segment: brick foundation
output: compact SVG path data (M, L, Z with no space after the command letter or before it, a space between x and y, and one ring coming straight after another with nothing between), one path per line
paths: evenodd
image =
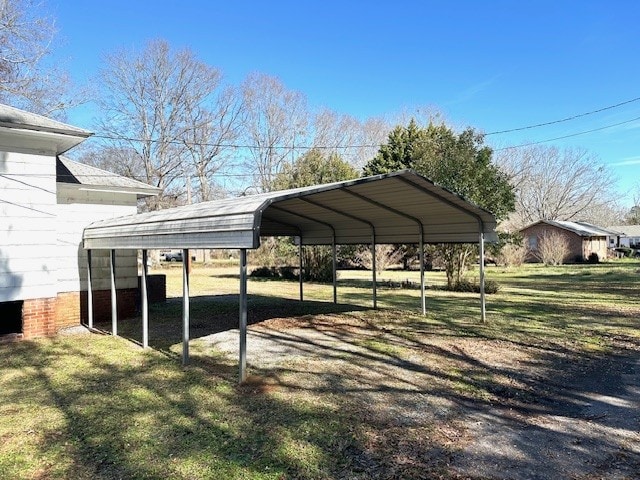
M52 298L45 298L24 300L22 315L22 333L24 339L54 335L57 330L55 325L56 297Z
M54 335L62 328L78 325L82 323L87 323L88 318L87 291L81 292L70 292L60 293L57 297L51 298L34 299L24 300L22 312L22 338L27 339ZM126 319L135 316L137 312L137 299L139 294L137 289L119 289L117 293L117 307L119 319ZM93 309L95 322L108 322L111 318L111 294L110 290L93 291Z

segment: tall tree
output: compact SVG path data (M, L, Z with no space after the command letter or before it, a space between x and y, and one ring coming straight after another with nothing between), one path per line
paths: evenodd
M244 133L248 146L249 156L246 168L254 175L254 188L263 192L273 190L273 181L287 163L293 163L298 154L296 147L306 146L309 120L306 97L300 92L289 90L278 78L261 74L250 74L242 85L243 100L246 111L244 126Z
M630 208L625 217L625 222L630 225L636 225L640 224L640 182L636 184L635 191L633 195L633 206Z
M184 192L186 182L192 174L192 166L201 167L203 182L208 183L212 160L220 154L220 149L203 144L209 142L218 143L231 128L227 124L233 121L225 117L214 118L216 111L209 108L220 85L221 74L218 70L199 61L189 49L173 50L166 41L159 40L148 43L142 51L120 51L108 57L101 73L102 95L99 102L103 116L100 121L100 129L108 140L108 146L118 152L127 152L121 158L134 164L127 167L130 172L141 172L143 177L138 179L161 188L163 192L157 199L151 199L148 208L156 209L173 203L176 190ZM215 120L222 122L219 129L210 123Z
M480 206L494 213L498 220L503 219L514 209L514 192L506 176L492 161L492 150L484 144L483 136L468 128L458 134L444 124L429 123L425 128L421 127L412 119L406 127L398 126L389 135L388 142L380 148L378 154L365 167L364 171L367 175L383 173L409 168L413 169L435 182L461 195ZM442 245L437 249L445 264L449 288L460 281L473 252L472 247L461 245Z
M285 165L283 169L276 177L272 185L274 189L288 189L353 179L359 177L359 173L355 168L335 153L326 154L325 150L311 149L299 158L292 164ZM324 246L304 247L303 256L303 262L306 267L304 279L318 281L331 281L333 272L332 265L332 253L331 248ZM291 241L280 241L281 249L292 248Z
M275 189L287 189L336 182L360 177L358 171L351 165L342 159L338 154L334 153L327 155L322 151L317 149L311 149L297 160L294 164L286 164L283 169L274 180L273 185Z
M440 185L452 190L465 198L490 211L501 221L514 209L514 194L506 174L492 162L492 150L484 144L484 137L469 127L458 134L444 124L429 123L426 127L421 127L412 119L407 127L399 126L392 130L385 145L381 146L377 155L365 166L364 173L368 175L383 173L409 168L413 169Z
M507 172L516 192L516 210L509 223L515 228L519 228L542 219L547 220L597 220L598 216L590 213L600 211L615 200L614 191L615 179L611 172L593 155L581 148L571 148L561 149L557 147L537 145L528 147L507 150L500 153L497 160L499 165Z
M216 175L229 166L229 162L235 150L232 146L240 136L241 132L243 111L242 102L237 89L230 87L222 89L208 104L196 103L187 107L186 129L182 139L188 158L192 162L190 166L197 184L195 201L208 201L213 199L216 193L221 190L215 179Z
M46 64L56 32L54 19L44 9L42 2L34 0L0 0L0 102L7 103L37 113L58 118L64 118L64 110L76 103L68 93L70 83L68 75L58 65Z

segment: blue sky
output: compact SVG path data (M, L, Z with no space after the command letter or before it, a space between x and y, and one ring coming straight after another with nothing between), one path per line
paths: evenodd
M150 39L164 38L175 47L190 47L202 60L221 69L229 83L240 83L249 72L257 71L277 76L290 88L305 92L312 106L322 106L363 118L428 107L440 110L451 124L492 132L564 118L640 97L640 1L464 1L450 2L408 1L235 1L154 1L140 0L97 2L49 0L48 6L57 20L60 42L55 55L68 66L75 81L82 82L95 76L102 56L122 47L141 47ZM623 125L552 142L556 145L585 147L618 175L621 196L640 182L640 100L627 105L556 125L487 137L487 142L497 148L573 134L639 118ZM86 108L72 113L71 122L87 128L91 114Z

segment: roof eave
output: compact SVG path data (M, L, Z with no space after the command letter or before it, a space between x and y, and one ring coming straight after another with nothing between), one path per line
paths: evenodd
M160 195L162 189L155 187L143 188L111 186L107 185L91 185L79 183L57 182L57 183L71 187L81 191L88 191L108 193L119 193L136 194L138 198L141 198Z

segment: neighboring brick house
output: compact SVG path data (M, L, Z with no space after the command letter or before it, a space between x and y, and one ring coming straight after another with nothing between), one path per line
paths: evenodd
M527 262L539 262L539 244L548 234L555 233L563 235L568 241L569 252L564 259L565 263L584 261L593 253L597 254L599 259L604 260L607 256L607 238L614 233L603 228L583 222L559 221L542 220L521 229L520 233L524 236L525 243L529 251Z
M89 222L136 213L138 197L158 194L158 190L143 183L69 160L61 155L90 136L91 132L11 107L0 105L0 338L30 338L55 334L62 327L79 324L86 316L86 252L82 247L82 232ZM137 252L119 252L117 259L118 306L124 316L134 312L137 286ZM93 266L95 319L110 316L109 252L96 253L92 260Z

